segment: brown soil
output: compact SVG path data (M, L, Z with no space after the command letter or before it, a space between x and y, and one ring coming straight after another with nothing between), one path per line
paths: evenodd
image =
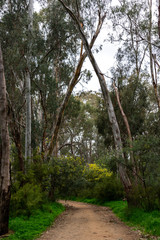
M138 231L134 231L119 220L112 212L109 208L98 206L83 203L68 201L66 202L62 201L60 202L66 206L66 211L55 221L54 225L39 238L39 240L137 240L141 239Z

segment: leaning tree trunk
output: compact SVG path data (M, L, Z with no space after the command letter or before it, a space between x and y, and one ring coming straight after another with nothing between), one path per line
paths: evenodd
M9 211L10 199L10 165L9 158L10 154L9 147L9 133L8 129L7 112L6 88L6 86L4 73L3 60L2 56L1 45L0 44L0 235L2 235L8 232Z
M70 9L66 6L62 0L59 0L71 17L74 21L77 27L84 45L85 50L89 58L92 65L99 80L99 81L104 99L108 112L110 123L111 121L112 130L114 138L115 145L118 153L124 158L122 151L122 144L120 132L117 120L115 114L113 106L108 89L107 88L106 82L104 76L99 68L95 59L93 55L90 47L84 33L79 21L78 20L77 18ZM119 164L118 168L121 180L124 186L129 201L130 201L131 183L129 178L127 174L125 169L122 164Z
M115 82L113 79L113 85L115 92L117 101L122 117L127 130L129 140L130 152L130 158L133 166L132 167L132 172L134 177L134 181L136 184L136 185L138 184L138 180L137 176L138 176L137 168L137 164L134 158L133 149L133 143L132 136L128 120L126 115L121 104L121 103L118 90L115 84Z
M61 124L63 118L64 112L68 103L73 90L78 81L81 71L83 64L87 56L87 54L86 52L82 53L83 49L83 45L81 45L81 47L80 58L77 66L73 77L70 82L66 93L62 103L58 111L55 124L54 126L53 133L51 139L51 141L45 155L46 157L52 155L54 147L56 144L58 136L59 131ZM99 34L103 24L105 18L105 14L103 17L99 16L99 21L94 35L93 36L89 46L91 50Z

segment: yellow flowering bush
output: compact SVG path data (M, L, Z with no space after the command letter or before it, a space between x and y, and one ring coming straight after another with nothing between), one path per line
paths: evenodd
M87 181L94 182L100 181L104 179L112 176L112 171L111 173L108 169L100 167L100 166L95 163L93 164L88 164L85 169L84 171L85 171L86 178L89 180Z

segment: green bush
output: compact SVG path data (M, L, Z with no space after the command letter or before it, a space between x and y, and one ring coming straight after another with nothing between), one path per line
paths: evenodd
M123 198L124 197L124 193L122 185L119 180L114 176L112 176L105 179L101 182L96 184L94 188L94 192L95 198L96 198L102 201L102 202L106 201L119 200Z
M124 196L124 191L119 179L117 179L113 174L112 176L104 178L102 181L98 182L96 182L88 183L85 189L81 190L81 191L78 196L81 198L87 198L85 199L93 198L97 199L101 202L109 201L114 200L119 200L123 198Z
M26 184L14 193L12 194L11 199L11 208L10 212L13 217L15 215L19 215L23 214L29 216L34 210L39 208L40 207L42 203L44 198L44 194L41 191L41 187L37 185L34 185L30 183L26 183Z

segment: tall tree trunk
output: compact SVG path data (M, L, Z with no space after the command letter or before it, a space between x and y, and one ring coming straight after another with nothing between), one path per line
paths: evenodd
M81 71L83 64L87 56L87 54L85 51L82 55L83 43L81 46L80 58L77 66L73 77L70 82L66 93L62 103L58 111L55 125L54 126L53 132L52 136L51 141L45 155L46 157L52 155L53 149L54 149L54 145L56 145L58 135L61 124L63 117L65 109L68 103L73 90L78 81ZM105 14L103 17L99 16L99 20L96 31L90 43L90 48L92 48L99 34L105 18Z
M149 47L150 63L150 69L152 82L153 86L156 99L159 111L160 111L160 97L159 95L157 82L155 78L154 71L153 63L153 59L155 59L155 58L152 51L152 31L151 33L152 29L152 0L148 0L149 8L150 15L149 18L149 31L148 35Z
M136 178L134 179L137 185L137 179L138 181L137 176L138 176L137 169L137 164L134 158L133 149L132 151L133 147L133 142L130 128L128 120L126 115L121 104L121 103L118 90L115 84L114 79L113 82L113 86L115 91L118 104L121 114L127 130L129 142L130 150L130 158L133 166L132 168L133 176Z
M158 18L158 29L159 39L160 37L160 0L159 0L158 13L159 11Z
M31 160L31 86L30 75L28 71L27 70L26 77L26 122L25 139L25 159Z
M6 88L5 78L4 74L4 70L2 54L1 45L0 46L0 150L0 201L0 235L2 235L8 232L9 211L10 199L10 163L9 159L10 155L9 146L9 133L8 129L7 112Z
M32 43L32 39L30 39L29 42L28 48L29 48L28 52L27 61L27 68L25 77L26 81L26 124L25 141L25 159L29 159L27 160L31 161L31 84L30 73L31 55ZM30 35L32 35L33 21L33 0L29 0L29 4L28 21L28 31Z
M113 106L108 89L107 88L106 82L104 76L101 71L93 55L90 47L84 33L79 21L77 18L70 9L66 6L62 0L59 0L71 17L74 21L77 27L81 37L86 52L94 69L97 76L98 77L102 92L104 99L108 112L110 123L111 121L112 130L114 138L115 146L119 155L120 153L122 157L124 157L122 151L122 144L120 132L117 120L115 114ZM128 195L128 200L130 200L130 196L131 184L130 180L127 174L125 169L122 164L119 164L118 168L121 180L123 184L126 191L127 197Z
M19 162L18 166L18 170L23 172L24 174L24 161L22 148L21 139L21 132L20 128L16 122L14 118L14 117L13 115L12 122L11 124L10 122L10 127L12 136L15 143L15 145L17 149L18 158Z

